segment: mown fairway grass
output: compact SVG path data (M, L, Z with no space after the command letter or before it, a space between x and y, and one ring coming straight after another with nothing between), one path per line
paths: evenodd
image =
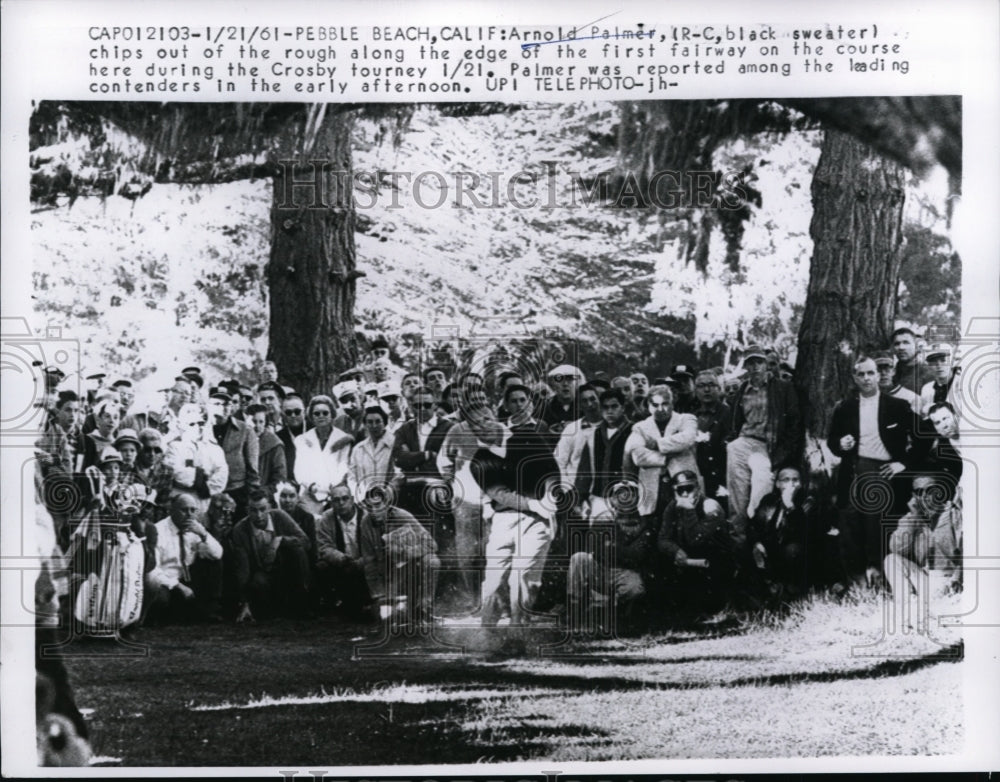
M161 628L141 632L144 654L126 658L112 641L79 641L71 645L70 669L81 707L90 709L95 753L127 766L348 765L436 764L537 759L580 760L711 757L723 758L887 754L944 754L960 750L962 738L961 643L954 629L934 627L928 635L882 635L882 603L870 598L850 605L812 599L783 618L752 619L723 633L672 629L624 639L567 639L555 629L532 630L523 655L503 651L503 628L490 637L470 628L438 628L435 639L393 639L379 646L380 630L330 620Z

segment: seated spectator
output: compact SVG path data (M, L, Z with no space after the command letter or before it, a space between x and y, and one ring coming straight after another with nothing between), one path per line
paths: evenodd
M656 547L655 532L637 510L639 485L630 481L621 481L610 488L607 510L590 520L591 529L585 545L570 558L568 588L570 623L588 616L590 610L599 609L604 620L632 617L635 607L646 594L646 581L650 578L654 563L653 558ZM606 610L613 605L615 610Z
M943 594L961 590L961 571L955 569L954 562L961 559L961 530L955 506L951 507L941 533L934 533L946 506L942 501L943 493L933 476L921 475L913 478L913 489L908 512L900 521L889 540L889 552L883 563L884 571L892 592L896 627L916 630L925 635L929 628L932 601Z
M293 484L286 482L278 483L273 496L275 507L287 513L306 534L310 541L310 557L314 559L316 551L316 517L302 505L298 493Z
M748 529L748 538L755 567L759 572L770 595L794 597L804 594L807 587L807 555L811 530L815 522L813 515L814 501L806 495L799 470L793 467L786 467L778 471L774 490L762 499Z
M377 610L367 585L360 543L360 520L361 514L350 490L346 485L334 487L331 497L333 509L324 513L317 522L316 533L317 540L316 579L320 608L328 610L336 610L355 620L366 621L376 618Z
M272 494L277 488L278 484L287 481L288 477L285 448L279 436L268 428L268 410L263 404L251 404L246 408L245 415L258 439L259 449L258 473L260 486Z
M671 483L674 498L665 508L657 536L658 574L667 590L666 598L681 612L714 612L724 607L732 596L732 588L737 561L735 547L723 509L719 503L703 495L697 473L683 469L673 476Z
M170 516L155 524L155 540L147 539L147 543L155 552L155 567L145 576L144 618L146 622L167 621L185 622L200 619L219 621L222 579L221 559L223 555L222 546L198 520L198 503L187 494L179 494L171 500Z
M364 512L359 523L359 548L369 594L383 617L389 619L398 626L405 624L418 627L430 625L433 621L432 609L440 563L436 555L436 544L429 532L409 513L386 502L376 491L366 499Z
M271 508L267 495L261 488L250 492L247 517L236 524L231 536L235 558L235 574L239 603L236 622L255 621L256 616L264 617L279 614L298 616L308 615L307 599L309 575L308 553L309 541L305 533L284 511Z

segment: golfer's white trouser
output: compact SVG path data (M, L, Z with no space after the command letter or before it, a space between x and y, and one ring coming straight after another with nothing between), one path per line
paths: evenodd
M505 511L494 514L485 553L486 565L482 589L483 603L483 625L493 625L498 620L504 604L504 590L509 585L511 592L511 624L516 625L523 624L525 611L531 608L541 583L542 571L551 539L550 526L546 521L531 514Z

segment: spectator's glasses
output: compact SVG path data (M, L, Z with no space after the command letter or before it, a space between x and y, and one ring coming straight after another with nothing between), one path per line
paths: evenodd
M717 384L709 382L699 382L701 383L696 383L695 387L703 389L710 388L717 388Z
M382 397L383 400L390 404L394 403L398 401L399 397L395 395L387 396Z
M288 416L299 416L303 414L304 410L300 408L285 410L284 414Z
M413 407L419 409L431 409L436 405L432 402L422 402L420 403L414 403Z
M321 409L319 410L315 410L311 413L312 417L331 417L331 413L329 410Z
M567 374L565 375L554 375L550 376L551 380L556 383L569 382L576 380L576 376L571 374Z
M690 484L675 487L675 493L679 496L685 496L693 494L695 491L695 486Z
M146 448L147 451L154 454L163 454L165 450L161 447L155 447L153 448Z

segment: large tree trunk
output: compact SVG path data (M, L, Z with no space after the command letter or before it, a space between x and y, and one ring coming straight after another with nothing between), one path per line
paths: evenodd
M825 133L821 154L812 183L813 216L810 231L814 244L806 303L799 335L796 372L808 440L826 437L833 406L852 386L852 365L858 354L887 348L895 314L897 282L902 260L902 223L904 196L904 170L900 165L885 158L851 136L830 129Z
M268 358L276 362L280 377L306 398L316 393L330 394L338 374L356 363L357 352L353 319L357 273L355 262L355 214L352 197L351 113L336 110L334 106L315 107L300 128L290 128L281 140L277 154L280 169L274 181L274 200L271 213L272 237L268 277L270 305L270 336ZM294 175L295 187L286 180ZM323 172L314 179L317 168Z

